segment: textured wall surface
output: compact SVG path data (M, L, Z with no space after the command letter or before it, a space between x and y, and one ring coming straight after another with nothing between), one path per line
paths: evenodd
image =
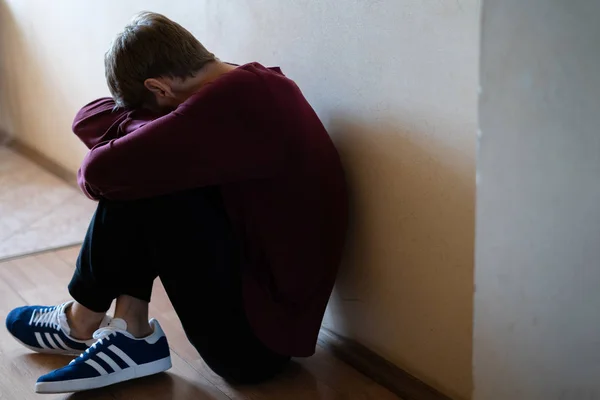
M600 3L582 0L566 2L548 1L493 0L484 2L481 76L482 90L480 114L481 134L478 167L474 371L475 400L572 400L600 398L599 292L600 270L600 133L600 80L598 76L600 61L600 26L597 21Z
M10 95L15 135L70 169L76 169L85 151L69 133L70 122L78 107L93 98L107 93L103 77L102 56L114 34L138 11L146 9L165 13L191 30L223 60L241 63L254 60L282 67L285 73L296 80L330 131L345 161L352 190L352 227L346 260L325 323L333 330L356 339L403 368L457 398L468 398L471 390L471 359L477 63L478 59L479 7L478 0L373 0L321 1L232 0L192 1L140 0L95 2L72 0L49 2L30 0L4 0L1 34L9 36L10 72L18 81Z

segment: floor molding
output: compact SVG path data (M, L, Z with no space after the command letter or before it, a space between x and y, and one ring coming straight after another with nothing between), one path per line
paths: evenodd
M31 256L34 256L46 253L50 253L65 249L77 247L77 248L81 247L82 243L83 242L79 241L78 242L45 249L33 251L26 253L21 254L7 257L3 258L0 258L0 264L6 262L12 261L18 259L27 258Z
M7 146L30 160L49 172L63 180L72 186L77 187L77 174L65 168L49 158L34 148L17 139L13 139L7 143Z
M322 328L319 335L319 345L324 348L329 350L337 357L368 377L397 395L404 400L450 400L452 399L409 374L357 342L339 335L326 328Z

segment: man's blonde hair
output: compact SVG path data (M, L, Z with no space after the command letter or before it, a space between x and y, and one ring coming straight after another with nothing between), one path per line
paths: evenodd
M152 102L153 98L149 90L145 88L144 81L149 78L167 77L176 78L184 78L191 77L208 63L215 61L216 57L205 48L190 32L175 22L160 14L149 12L142 12L136 16L115 39L105 56L105 74L110 91L118 106L133 108Z

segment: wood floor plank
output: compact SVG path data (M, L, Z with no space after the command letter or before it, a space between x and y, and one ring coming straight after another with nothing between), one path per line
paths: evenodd
M199 359L191 364L211 382L228 395L231 399L238 400L272 400L285 399L296 400L339 399L353 399L353 397L344 397L327 385L319 380L301 365L294 360L287 369L276 378L268 382L262 384L249 386L234 386L226 382L219 376L212 372L203 360Z
M57 250L58 251L53 252L56 256L60 258L68 264L74 266L76 261L79 254L80 246L72 246L74 247L69 247Z
M113 386L110 391L118 400L171 400L187 399L210 400L229 400L228 396L218 389L188 364L177 354L172 351L171 355L173 367L168 373L161 374Z
M33 280L26 274L24 270L18 262L19 260L16 259L0 263L0 279L9 286L17 290L35 289L39 284L39 280Z
M41 253L32 257L37 261L37 263L47 269L57 278L57 282L62 286L69 282L75 269L75 260L67 261L56 253L58 252L49 252L47 253Z
M52 285L64 285L63 281L52 269L38 261L37 256L33 256L15 259L12 262L17 268L21 270L27 279L34 284L34 288L41 284Z

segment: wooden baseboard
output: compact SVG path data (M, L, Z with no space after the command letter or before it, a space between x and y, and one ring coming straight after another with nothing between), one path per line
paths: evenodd
M319 345L330 351L337 357L395 394L404 400L452 400L450 398L424 383L360 344L350 339L345 338L325 328L322 328L319 335Z
M8 142L7 146L56 176L73 186L77 188L77 174L65 168L49 158L37 150L17 139L14 139Z

